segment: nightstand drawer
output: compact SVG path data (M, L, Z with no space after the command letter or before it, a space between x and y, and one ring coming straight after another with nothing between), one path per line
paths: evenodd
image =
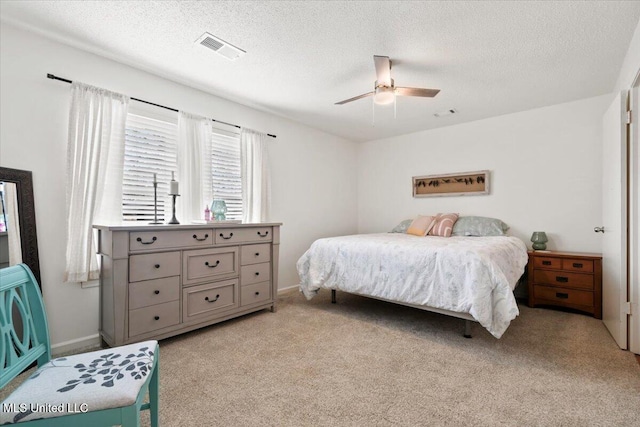
M555 269L562 269L562 259L550 257L534 257L534 268Z
M534 295L538 301L542 300L556 303L559 305L577 305L581 306L592 307L594 303L594 296L593 292L570 289L566 289L536 285L534 285Z
M594 265L592 260L568 259L562 259L562 269L564 270L586 272L591 273L594 269Z
M561 271L534 270L534 284L545 284L567 288L574 288L590 290L594 290L594 280L593 275L587 274L574 273Z

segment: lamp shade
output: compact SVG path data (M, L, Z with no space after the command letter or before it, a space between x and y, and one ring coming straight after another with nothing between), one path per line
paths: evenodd
M226 205L225 201L223 200L214 199L212 202L211 207L211 212L214 216L214 219L218 221L222 221L226 219L227 206Z
M537 231L532 233L531 240L534 244L532 246L534 250L545 250L546 248L546 244L548 240L546 233L542 231Z
M395 100L395 92L393 88L389 87L385 87L381 86L376 88L374 98L374 102L379 105L384 105L393 103Z

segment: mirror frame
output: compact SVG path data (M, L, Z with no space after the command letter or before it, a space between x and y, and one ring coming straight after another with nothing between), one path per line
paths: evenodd
M39 257L37 240L36 221L33 187L32 172L23 170L0 167L0 181L14 183L16 186L16 191L20 220L20 231L22 255L23 263L27 265L32 271L41 289L42 289L40 273Z

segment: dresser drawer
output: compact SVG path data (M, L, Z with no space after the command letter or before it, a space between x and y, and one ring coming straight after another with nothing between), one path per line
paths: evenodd
M180 309L179 300L169 302L142 308L129 311L129 336L135 336L150 332L170 326L176 325L180 323Z
M592 260L570 259L563 259L562 262L563 264L562 269L564 270L580 272L586 272L590 273L594 271L594 264Z
M215 240L216 244L226 244L240 242L271 242L272 240L273 232L272 227L257 227L253 228L233 228L215 229Z
M594 289L594 280L593 275L560 271L534 270L534 283L539 284L546 284L568 288L574 288L592 290Z
M243 286L264 281L270 280L271 263L262 263L260 264L254 264L241 267L241 272L240 276L241 280L241 285Z
M147 251L159 249L188 247L207 246L213 245L213 229L199 229L195 230L154 231L129 232L129 247L131 251Z
M241 261L241 265L245 265L261 263L268 262L271 260L271 245L267 243L265 244L246 245L241 247L241 253L240 257Z
M535 268L556 269L562 269L562 259L550 257L536 257L533 264Z
M131 310L171 301L178 300L180 293L180 279L178 275L172 277L142 281L129 284L129 309Z
M184 271L183 284L188 285L238 276L238 247L230 247L229 248L209 249L183 251L183 270Z
M258 303L270 300L271 296L271 282L267 281L253 284L241 287L240 294L240 301L242 306Z
M564 289L546 286L534 285L534 294L537 300L543 300L555 303L561 305L576 305L593 307L594 303L594 296L593 292L584 291L572 289Z
M187 322L196 318L209 316L238 307L238 283L237 279L233 279L216 283L190 287L183 290L183 321Z
M155 253L151 254L133 255L130 257L129 270L129 281L134 282L172 276L180 275L180 252L176 251L175 252Z

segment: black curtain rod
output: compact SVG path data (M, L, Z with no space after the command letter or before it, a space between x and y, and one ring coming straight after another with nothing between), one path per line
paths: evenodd
M169 107L155 103L140 99L132 97L129 99L133 100L150 105L151 105L172 111L179 112L179 110ZM68 79L62 78L49 73L48 72L47 78L60 81L71 84L73 81ZM241 126L214 119L210 119L215 122L216 122L235 127L236 128L241 129ZM270 137L276 138L276 135L270 134L266 135Z

